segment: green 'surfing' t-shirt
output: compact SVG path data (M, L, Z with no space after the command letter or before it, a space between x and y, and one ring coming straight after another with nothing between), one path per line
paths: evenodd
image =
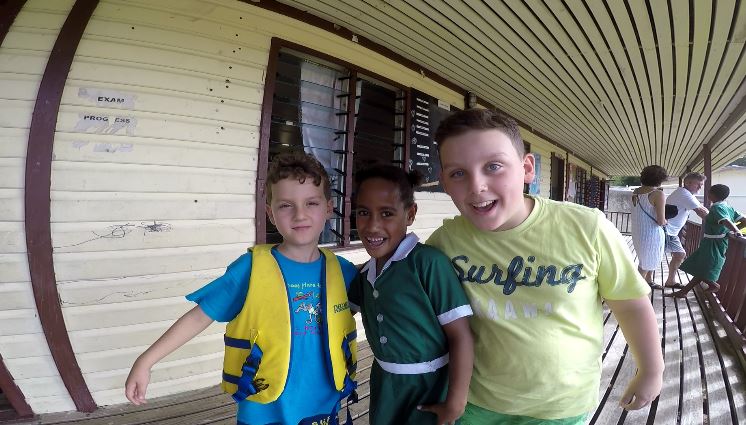
M597 403L603 337L602 298L612 300L637 299L649 293L649 287L638 273L622 236L599 210L537 197L529 217L517 227L506 231L489 232L479 230L462 216L447 220L426 242L445 252L454 265L474 311L471 324L475 337L475 361L469 396L470 403L497 412L546 419L566 418L590 411Z

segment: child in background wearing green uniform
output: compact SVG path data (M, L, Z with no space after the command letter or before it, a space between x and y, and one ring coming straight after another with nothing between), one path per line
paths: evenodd
M638 370L620 401L624 409L638 409L650 403L661 392L663 361L656 317L648 296L650 289L638 273L621 235L599 210L525 195L522 188L534 178L534 157L523 152L523 143L515 120L494 111L477 109L457 112L443 121L435 135L441 159L441 183L462 215L446 221L426 242L440 249L452 260L474 310L471 325L474 335L474 367L467 406L459 424L470 425L583 424L587 413L596 407L599 390L603 336L603 299L615 315L633 354Z
M729 186L717 184L710 187L709 194L713 203L704 221L704 235L699 247L681 264L680 269L693 276L689 284L678 291L665 295L668 296L682 298L693 288L700 283L704 283L708 286L707 291L716 292L721 288L717 282L726 259L725 257L728 246L728 233L732 232L735 237L743 237L735 223L746 224L746 218L725 202L730 193Z
M406 234L407 227L413 223L417 209L413 194L420 176L389 165L380 165L358 172L356 176L357 190L357 228L363 244L371 258L351 285L349 299L352 311L361 311L367 338L375 356L370 383L370 425L451 424L463 413L473 364L473 342L467 319L472 310L448 258L434 248L419 243L415 233Z

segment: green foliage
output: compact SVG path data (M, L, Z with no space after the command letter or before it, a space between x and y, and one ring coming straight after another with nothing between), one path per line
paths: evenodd
M616 176L611 178L610 183L611 186L637 186L641 185L639 174L638 176Z
M745 156L736 160L730 164L728 165L735 165L742 166L746 166L746 156Z

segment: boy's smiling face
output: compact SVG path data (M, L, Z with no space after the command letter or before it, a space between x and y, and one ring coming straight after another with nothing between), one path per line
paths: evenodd
M480 230L489 231L507 230L516 227L526 219L531 211L533 201L523 197L524 183L530 183L534 176L534 157L529 154L521 158L508 137L498 129L489 130L471 130L465 133L447 138L441 146L440 153L442 167L441 176L441 183L463 216Z
M270 220L277 228L279 232L283 237L283 244L293 248L303 248L316 249L319 237L326 221L330 217L332 209L332 202L325 197L322 185L316 186L312 178L307 177L303 184L292 178L283 179L271 185L272 199L268 209L268 213Z

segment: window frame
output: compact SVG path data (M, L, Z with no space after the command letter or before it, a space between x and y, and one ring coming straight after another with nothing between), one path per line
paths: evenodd
M376 80L403 91L405 95L405 111L409 108L411 100L411 92L410 88L369 70L343 60L284 39L273 37L271 41L265 80L260 123L255 197L255 244L261 244L266 243L266 185L269 162L269 149L272 111L279 55L280 51L284 49L293 51L331 63L349 70L351 82L355 82L360 75ZM351 243L350 236L351 232L352 182L352 169L354 162L355 124L355 101L348 101L347 128L347 134L345 146L345 195L344 200L343 237L341 243L329 247L334 250L342 250L362 246L360 242ZM409 140L411 121L409 114L405 114L405 129L404 140ZM408 162L410 154L409 144L404 142L404 169L408 171ZM354 92L350 90L350 96L355 96Z

